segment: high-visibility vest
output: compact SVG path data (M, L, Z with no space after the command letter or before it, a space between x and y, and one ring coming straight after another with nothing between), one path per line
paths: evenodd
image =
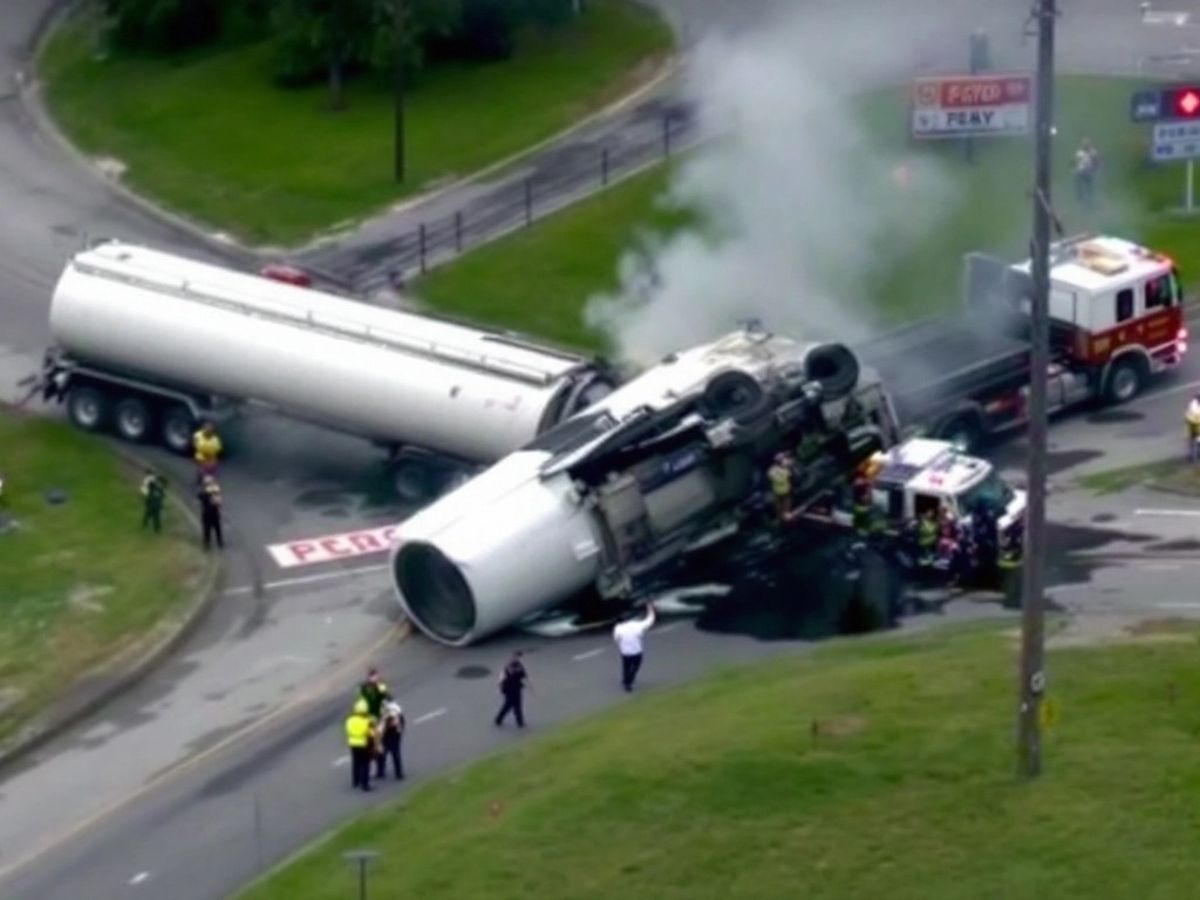
M1185 420L1189 428L1190 432L1194 435L1200 434L1200 405L1192 401L1189 405L1185 414Z
M193 443L195 454L195 462L200 463L208 463L215 462L222 449L220 438L215 433L208 437L201 430L193 435Z
M773 494L777 496L786 496L790 494L791 490L791 474L787 467L783 465L777 464L770 467L768 471L768 478L770 482Z
M369 717L358 714L352 714L346 719L345 726L347 743L350 748L363 748L369 745L371 737L372 724Z
M918 528L918 544L922 549L927 548L931 549L936 546L938 533L936 524L928 519L923 518L919 521Z

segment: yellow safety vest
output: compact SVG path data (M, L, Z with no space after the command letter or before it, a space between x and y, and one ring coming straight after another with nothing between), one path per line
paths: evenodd
M358 714L352 714L346 719L345 727L348 746L352 748L363 748L368 746L370 742L372 725L369 717Z
M771 484L772 490L776 496L787 496L791 491L791 475L787 467L780 465L773 465L768 471L768 478Z
M1194 435L1200 433L1200 410L1195 410L1190 403L1185 414L1185 419L1190 431Z
M220 438L215 434L206 437L203 432L197 431L193 437L193 441L195 452L195 462L200 463L214 462L222 449Z

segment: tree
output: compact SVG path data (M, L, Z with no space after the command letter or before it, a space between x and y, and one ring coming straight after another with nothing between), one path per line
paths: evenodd
M111 37L116 46L127 50L161 52L174 52L199 46L214 40L220 33L224 0L104 0L104 9L111 22Z
M389 6L382 0L279 0L275 10L274 21L278 38L276 61L276 78L284 84L298 84L310 82L318 72L325 71L328 80L331 108L344 109L344 82L348 72L369 64L377 47L377 38Z

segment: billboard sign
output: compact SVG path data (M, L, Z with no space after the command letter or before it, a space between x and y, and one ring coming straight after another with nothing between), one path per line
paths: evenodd
M1158 162L1178 160L1188 160L1200 157L1200 121L1176 121L1159 123L1154 126L1151 147L1151 158Z
M915 80L912 101L912 136L919 139L1014 136L1029 134L1032 117L1033 75L1024 73L990 74L921 77Z

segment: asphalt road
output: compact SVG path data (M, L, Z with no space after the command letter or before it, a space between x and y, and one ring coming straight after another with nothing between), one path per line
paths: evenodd
M415 724L410 741L410 770L422 776L504 745L487 723L494 670L514 642L532 651L534 731L623 698L615 688L614 657L604 637L548 643L509 636L475 650L448 652L414 640L399 648L387 646L395 608L375 559L292 572L277 570L261 549L269 543L392 521L403 511L384 500L375 455L357 442L264 415L248 424L224 476L236 533L225 600L175 659L138 689L48 749L35 764L0 783L0 894L6 897L220 896L362 803L346 790L337 723L366 645L383 640L374 657L397 687ZM111 192L30 127L15 96L0 94L0 191L6 214L0 237L0 379L25 373L47 341L45 310L53 280L83 235L115 235L205 255L208 251ZM1072 603L1151 608L1162 598L1191 596L1191 561L1123 538L1103 503L1063 491L1051 511L1070 526L1071 552L1086 559L1061 567L1055 576ZM1071 417L1051 431L1059 455L1054 478L1065 488L1077 471L1140 459L1177 441L1184 385L1200 380L1200 363L1196 359L1129 413L1137 418ZM1193 42L1191 30L1139 26L1132 3L1092 0L1085 15L1069 8L1063 29L1063 67L1129 72L1145 57ZM797 646L705 635L683 625L653 636L645 687L671 684L722 662L738 662ZM937 4L941 13L912 64L919 67L965 53L963 33L991 4ZM27 57L24 41L48 0L8 0L0 59L0 85L9 85ZM710 0L668 0L693 38L711 21L736 29L749 25L754 7ZM1125 518L1166 541L1187 532L1188 518L1156 516L1149 500ZM870 14L843 25L858 35L872 35ZM1025 52L1009 22L1007 53ZM1019 442L1001 454L1019 460Z

